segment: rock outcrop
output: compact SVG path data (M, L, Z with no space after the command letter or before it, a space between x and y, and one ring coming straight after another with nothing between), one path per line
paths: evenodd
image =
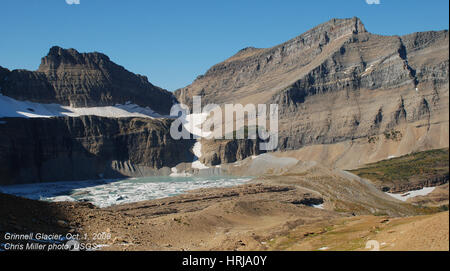
M73 49L65 49L55 46L50 49L48 55L42 58L41 65L37 71L16 70L10 71L0 67L0 93L18 100L25 100L42 103L55 103L77 107L105 106L130 102L141 106L148 107L161 114L168 114L172 105L176 101L172 93L151 84L145 76L137 75L114 63L105 55L101 53L80 53Z
M157 120L142 118L105 118L93 116L84 116L75 118L68 117L60 118L37 118L33 119L17 118L5 118L0 125L0 184L9 184L79 180L128 177L139 177L153 175L169 175L171 167L183 162L191 162L194 157L190 150L194 142L190 140L173 140L169 133L171 120L165 119Z
M264 152L259 147L259 140L245 139L231 139L227 140L216 139L214 140L202 140L202 155L200 161L204 164L212 166L219 165L225 163L232 163L246 158L251 156L260 154Z

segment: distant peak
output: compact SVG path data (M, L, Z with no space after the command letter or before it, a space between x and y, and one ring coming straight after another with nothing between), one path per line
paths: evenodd
M326 22L321 24L314 28L312 29L317 29L317 28L321 29L330 28L334 29L336 28L340 28L344 29L345 32L353 32L354 34L363 33L367 32L367 31L361 19L355 16L356 17L348 18L334 18Z
M243 52L257 50L257 48L253 47L246 47L240 50L239 51L238 53Z
M355 27L355 31L358 33L363 33L367 32L367 31L364 24L363 23L360 19L361 18L355 17L353 17L352 20L354 23Z
M241 58L247 57L256 53L264 49L252 47L245 47L237 52L237 53L227 60L227 61L234 60Z
M95 63L96 64L102 61L110 61L108 57L101 53L96 52L90 53L80 53L75 49L71 48L67 49L57 46L52 46L47 55L42 58L41 64L38 70L43 71L51 69L57 69L61 65L87 65Z
M50 48L48 55L61 55L62 53L65 49L61 48L63 47L56 46L54 46Z
M361 20L357 17L353 17L351 18L342 18L344 19L335 18L316 26L313 28L290 40L280 45L274 47L286 46L288 44L300 42L304 44L308 44L311 45L316 43L320 45L324 45L337 39L341 38L345 36L358 34L367 33L367 31L364 25Z

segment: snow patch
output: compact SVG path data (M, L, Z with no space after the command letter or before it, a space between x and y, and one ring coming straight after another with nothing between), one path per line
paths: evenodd
M361 75L363 76L368 74L373 70L374 64L371 64L370 66L365 69L365 70Z
M410 191L405 193L399 194L390 193L386 192L388 195L402 201L406 201L407 199L412 198L418 196L424 196L434 191L435 187L425 187L419 190Z
M109 247L111 245L107 244L99 244L95 246L93 250L94 250L94 251L105 247Z
M184 119L182 121L184 128L190 133L197 136L202 137L206 137L210 136L212 132L210 131L206 132L202 130L202 124L205 122L209 115L206 113L195 113L187 115L186 115Z
M119 118L124 117L162 118L162 116L148 107L141 107L128 101L125 105L117 104L114 106L88 107L78 107L64 106L57 104L44 104L25 101L19 101L9 97L0 94L0 117L40 118L62 117L66 116L75 117L86 115L93 115L103 117Z
M201 142L198 141L194 144L193 149L193 154L198 158L200 158L202 155L202 151L201 153L202 146Z
M323 204L311 205L311 207L312 207L320 209L324 209L324 204L322 203Z
M202 146L200 141L197 141L194 145L192 150L194 155L196 156L196 157L192 163L191 167L197 169L208 169L209 167L200 162L199 159L202 155L202 154L201 150Z

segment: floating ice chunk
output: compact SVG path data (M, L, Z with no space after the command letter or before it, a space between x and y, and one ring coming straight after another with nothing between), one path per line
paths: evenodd
M57 196L53 198L53 201L56 202L74 201L75 201L75 199L69 196Z
M187 177L192 176L191 174L187 173L184 171L180 173L178 173L178 171L176 167L172 167L174 168L171 168L172 173L168 176L173 177Z

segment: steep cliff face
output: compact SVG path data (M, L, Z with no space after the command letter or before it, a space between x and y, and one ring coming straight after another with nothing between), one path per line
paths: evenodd
M409 123L419 122L418 125L430 125L437 122L448 122L448 72L449 68L448 47L448 31L417 34L404 37L384 37L368 35L363 39L359 36L357 43L353 39L342 46L341 49L305 76L287 88L273 95L269 102L281 104L281 125L280 148L293 149L310 144L332 143L384 133L385 131L394 130ZM413 48L411 40L412 36L427 36L429 40L416 43Z
M202 96L202 103L238 103L269 104L274 103L279 105L279 150L297 149L307 145L333 143L367 137L399 129L405 125L428 126L444 124L448 126L449 60L448 31L416 33L404 36L382 36L369 33L358 18L350 19L333 19L283 44L267 49L246 48L227 60L214 66L204 75L185 88L175 91L178 100L189 105L193 95Z
M151 84L146 77L134 74L114 63L106 55L99 53L79 53L75 50L52 47L37 71L15 70L11 71L0 67L0 94L2 94L4 107L0 116L0 184L7 184L112 178L133 176L166 175L170 173L170 167L182 162L191 162L194 157L190 150L193 144L190 140L176 141L171 138L169 131L171 120L165 119L153 119L153 110L162 115L168 114L172 105L176 100L173 94ZM143 111L142 117L129 117ZM70 117L63 117L70 112L75 113ZM35 104L16 101L33 101ZM81 107L96 107L88 110ZM75 107L80 111L68 110ZM91 114L95 114L109 117L99 117ZM118 104L122 106L107 107Z
M40 67L37 71L16 70L10 71L0 67L0 82L1 94L20 100L26 100L43 103L55 103L77 107L101 106L123 104L129 101L140 106L149 107L161 114L168 114L171 106L176 101L172 93L151 84L145 76L137 75L114 63L106 55L99 53L80 53L73 49L64 49L56 46L51 48L47 56L42 59Z
M260 154L264 152L259 147L259 140L243 139L235 139L233 140L202 140L202 155L200 159L202 163L207 164L205 165L213 166L225 163L232 163L246 158L251 156Z
M169 134L170 120L156 120L141 118L123 118L117 119L92 116L83 116L75 118L68 117L60 118L37 118L33 119L17 118L11 118L3 119L0 125L0 184L9 184L109 178L115 178L127 176L144 176L162 174L161 167L171 167L182 162L189 162L193 161L193 155L190 151L194 142L189 140L173 140ZM167 168L165 174L171 171Z

